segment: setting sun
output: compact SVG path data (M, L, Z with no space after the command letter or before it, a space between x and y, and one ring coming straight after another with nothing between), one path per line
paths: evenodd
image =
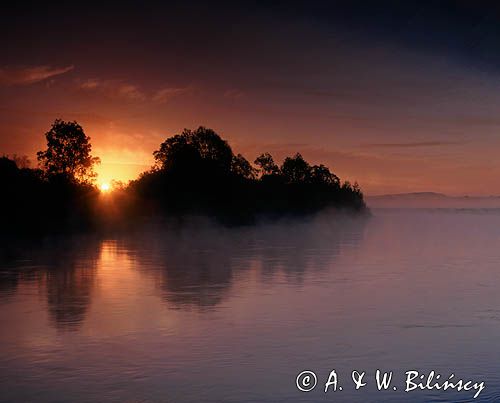
M100 188L102 192L106 192L110 191L111 188L109 184L107 183L102 183L100 186Z

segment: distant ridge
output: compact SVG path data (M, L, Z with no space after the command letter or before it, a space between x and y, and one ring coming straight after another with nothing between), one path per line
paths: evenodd
M388 197L392 198L397 197L404 197L402 198L411 197L452 197L454 196L449 196L442 193L432 192L410 192L408 193L404 193L386 194L369 196L367 197L375 198Z
M434 192L412 192L408 193L388 194L369 196L364 196L368 206L374 208L464 208L500 208L500 196L490 195L492 196L450 196L445 194Z

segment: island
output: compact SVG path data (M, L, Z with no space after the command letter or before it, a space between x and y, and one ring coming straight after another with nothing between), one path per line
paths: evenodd
M94 166L101 161L93 155L90 139L77 122L67 122L57 119L46 134L47 148L37 153L38 168L31 168L26 157L6 156L0 157L0 178L3 188L1 203L3 215L2 233L23 232L40 233L44 231L112 225L164 217L208 216L227 224L251 223L262 217L273 218L311 214L327 208L341 209L356 214L368 213L361 190L357 183L342 182L325 164L311 165L299 153L285 158L280 165L269 152L261 154L251 163L241 154L235 154L229 144L213 130L202 126L194 130L185 129L182 133L166 138L153 153L155 163L151 168L127 184L114 184L113 189L96 187Z

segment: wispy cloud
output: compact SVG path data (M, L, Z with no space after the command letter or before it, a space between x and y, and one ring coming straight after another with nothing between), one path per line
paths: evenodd
M172 98L192 92L193 88L190 86L186 87L165 87L160 89L154 93L152 97L152 101L159 103L165 103L172 99Z
M119 80L110 80L90 79L83 81L78 81L78 87L83 90L90 92L97 92L107 97L114 99L123 99L133 101L143 101L147 98L145 94L138 86Z
M374 143L362 144L361 147L368 148L407 148L430 147L434 147L449 146L462 145L464 142L452 141L429 141L425 142L417 142L395 143Z
M242 91L238 89L229 89L224 92L224 97L232 99L239 99L244 97L245 95L246 94Z
M0 85L4 86L19 85L27 85L42 81L52 77L66 73L74 69L74 65L58 68L54 68L47 65L40 65L42 66L20 67L7 67L0 69Z
M141 102L148 101L159 103L165 103L175 97L193 92L193 87L189 86L185 87L164 87L154 91L144 91L140 86L121 80L106 80L93 78L81 81L83 80L77 80L77 87L81 90L98 93L106 97L113 99L118 99Z

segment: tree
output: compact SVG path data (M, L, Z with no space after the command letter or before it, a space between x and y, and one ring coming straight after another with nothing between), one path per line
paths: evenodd
M16 164L16 165L19 169L23 169L30 168L31 162L27 156L25 155L21 155L13 154L11 158Z
M311 177L311 166L303 158L300 153L296 153L294 157L286 157L281 167L281 173L289 183L304 183L309 181Z
M248 160L241 155L242 154L238 154L233 157L232 168L232 172L238 176L243 177L247 179L255 179L256 175L256 170L251 165Z
M5 155L1 157L0 158L0 179L3 183L8 177L9 179L12 177L17 173L18 168L15 161L9 158Z
M100 158L91 156L91 148L90 137L85 134L82 127L76 122L66 122L57 118L51 128L45 135L47 140L47 150L37 152L38 161L47 176L62 176L72 181L81 182L89 182L96 178L96 174L93 169L95 164L100 163Z
M275 163L271 154L267 153L264 153L259 156L258 156L254 162L254 164L258 166L263 175L272 175L279 174L279 167Z
M200 160L208 162L226 172L231 170L234 155L228 143L212 130L201 126L193 131L185 128L182 133L166 139L160 146L160 148L153 153L157 168L163 170L169 170L176 169L180 163L183 168L187 168L186 162Z
M333 185L338 186L340 181L338 177L334 174L330 172L329 168L322 164L318 165L314 165L311 169L311 182L316 184L320 184Z

